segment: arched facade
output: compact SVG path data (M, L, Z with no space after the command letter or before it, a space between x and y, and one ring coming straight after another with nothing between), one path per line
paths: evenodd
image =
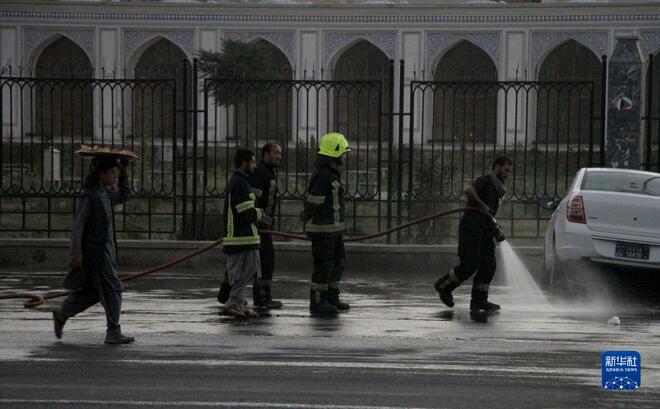
M541 143L561 143L585 145L589 143L592 131L595 139L600 135L601 127L600 121L592 121L592 108L596 113L600 109L602 89L602 64L596 55L588 48L576 41L571 39L560 44L550 51L540 63L538 71L538 80L547 84L539 88L537 99L537 111L536 128L537 140ZM568 81L573 84L561 84Z
M160 37L153 40L141 49L141 53L134 58L135 62L133 68L135 79L144 81L136 82L131 90L132 110L132 119L130 128L127 132L133 141L140 143L144 142L159 145L165 140L171 141L174 137L181 138L183 134L183 122L180 114L176 112L183 107L184 89L184 62L186 55L177 45L165 38ZM188 90L188 100L189 108L192 101L192 95ZM191 75L188 74L188 86L190 86Z
M267 82L243 83L240 87L243 91L232 108L233 121L231 121L234 129L230 131L230 135L234 135L240 143L260 149L261 145L268 142L278 142L283 146L292 134L292 106L295 89L292 89L289 81L293 79L293 70L288 58L277 46L262 38L255 38L250 43L260 48L260 52L267 61L259 70L259 79L263 79ZM243 74L237 73L235 77L242 78Z
M332 70L332 79L336 81L359 81L363 83L344 83L335 89L333 97L334 129L350 136L352 143L357 144L363 141L377 139L381 136L383 129L387 129L387 121L381 114L388 109L390 101L389 68L389 59L383 51L370 42L364 39L360 39L348 46L334 58L334 64Z
M495 83L498 78L496 66L488 54L479 47L467 41L460 41L440 57L433 73L433 80L439 82L454 82L450 85L437 87L434 92L433 115L434 123L433 136L436 141L454 141L458 143L494 143L497 135L497 107L498 89Z
M76 140L85 139L90 140L93 133L93 97L92 84L83 80L93 78L93 65L84 50L66 36L59 36L41 49L34 66L34 74L36 78L49 80L39 82L39 86L33 88L33 102L32 132L46 140L72 139Z

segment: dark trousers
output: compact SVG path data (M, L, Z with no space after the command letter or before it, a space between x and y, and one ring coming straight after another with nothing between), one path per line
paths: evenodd
M261 265L261 274L259 278L263 280L272 280L275 266L275 255L272 236L266 234L262 234L261 237L260 255Z
M466 280L476 272L473 282L473 289L480 291L487 292L490 283L494 276L496 269L495 245L492 235L483 233L473 233L471 234L459 235L459 244L458 253L460 260L460 264L454 268L455 281L457 285Z
M312 253L314 261L314 270L312 276L312 283L317 284L322 284L337 283L341 280L346 258L344 244L342 235L332 237L312 237Z
M118 328L120 319L122 299L122 284L113 268L107 262L105 268L88 269L86 272L86 279L82 287L78 290L70 294L63 302L61 306L61 310L62 314L68 317L72 317L94 305L99 302L103 305L106 316L108 329Z

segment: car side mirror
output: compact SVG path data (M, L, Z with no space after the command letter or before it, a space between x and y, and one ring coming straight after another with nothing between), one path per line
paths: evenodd
M550 197L543 197L538 200L537 201L537 205L547 210L555 210L558 206L559 202Z

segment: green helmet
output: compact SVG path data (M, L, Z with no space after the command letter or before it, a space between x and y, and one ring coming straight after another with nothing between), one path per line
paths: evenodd
M340 133L334 133L327 133L321 138L320 143L318 154L334 158L338 158L350 150L347 139Z

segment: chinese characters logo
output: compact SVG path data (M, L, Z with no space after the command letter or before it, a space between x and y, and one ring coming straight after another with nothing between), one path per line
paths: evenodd
M638 351L608 351L603 353L602 358L602 385L604 389L613 390L633 390L638 389L641 385L641 357Z

